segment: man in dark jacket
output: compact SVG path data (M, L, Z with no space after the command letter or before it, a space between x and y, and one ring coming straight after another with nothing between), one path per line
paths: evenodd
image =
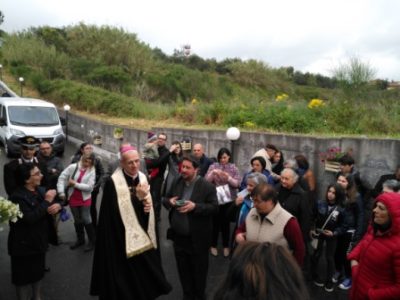
M383 188L383 183L384 183L388 180L395 180L400 181L400 165L398 165L394 173L392 174L386 174L381 176L372 191L372 196L375 198L382 192Z
M211 184L197 174L199 166L198 160L192 156L183 158L181 170L181 175L173 184L170 192L164 199L163 205L170 210L169 216L171 228L168 231L168 238L173 240L174 244L174 249L179 276L183 291L183 299L206 299L205 292L208 267L209 248L211 244L212 228L212 217L218 210L218 205L215 186Z
M37 166L40 170L43 176L43 178L41 182L41 186L47 187L47 180L48 176L46 166L35 157L35 152L39 143L38 139L32 136L25 136L18 139L21 146L21 157L13 160L4 165L3 175L4 177L4 187L8 196L10 196L17 188L17 181L16 177L18 166L22 164L30 162Z
M345 155L339 159L340 167L340 174L346 175L349 174L353 177L355 183L358 191L365 202L369 196L369 192L371 188L366 181L362 180L360 172L358 170L355 165L355 161L351 155L347 154Z
M38 160L46 166L48 176L47 183L49 189L56 189L58 178L61 173L64 169L63 164L60 158L54 154L52 145L46 141L42 141L39 146L39 151L37 155Z
M52 145L46 141L42 141L39 146L39 151L37 155L37 158L41 164L43 164L46 168L48 179L47 177L46 188L49 189L57 189L57 184L58 178L61 173L64 169L63 164L60 158L54 154ZM60 238L58 234L58 227L60 220L60 214L53 214L54 227L57 235L57 244L61 242ZM61 201L60 200L57 195L56 197L57 201Z
M154 177L150 179L150 185L153 202L157 223L161 222L160 221L161 203L161 192L162 186L164 179L164 175L168 162L171 152L173 152L176 146L173 144L169 150L166 146L167 137L165 133L159 133L157 142L159 157L154 159L148 159L146 162L147 172L151 169L158 168L159 172Z
M208 170L211 164L213 164L213 161L204 154L204 150L202 145L198 143L193 146L193 154L199 161L200 167L199 165L199 170L198 175L202 177L204 177Z

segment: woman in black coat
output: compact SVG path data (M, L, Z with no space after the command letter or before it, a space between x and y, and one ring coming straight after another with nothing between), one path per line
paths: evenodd
M16 223L10 223L10 230L8 240L8 252L11 258L11 269L12 283L16 285L17 297L18 300L32 299L40 299L40 283L44 275L45 265L45 256L50 236L55 241L56 236L51 215L54 215L61 210L61 204L53 202L57 192L54 190L45 191L40 185L43 176L38 167L31 163L27 163L20 165L17 171L18 184L18 188L10 197L11 202L18 204L23 215Z

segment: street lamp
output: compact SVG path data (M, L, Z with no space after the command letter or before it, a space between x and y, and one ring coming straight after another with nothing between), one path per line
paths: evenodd
M22 98L23 96L23 90L24 78L23 77L19 77L20 87L20 94Z
M234 162L234 149L235 143L240 137L240 131L238 128L234 127L231 127L227 129L226 134L227 139L229 139L231 143L231 152L232 162Z
M2 71L3 67L1 63L0 65L0 79L2 82Z
M65 104L63 107L63 108L65 112L65 117L66 133L66 142L68 142L68 114L71 108L68 104Z

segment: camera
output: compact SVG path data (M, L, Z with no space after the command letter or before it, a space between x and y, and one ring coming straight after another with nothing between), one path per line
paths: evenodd
M176 206L180 206L178 207L183 206L184 206L186 201L181 199L180 200L176 200Z

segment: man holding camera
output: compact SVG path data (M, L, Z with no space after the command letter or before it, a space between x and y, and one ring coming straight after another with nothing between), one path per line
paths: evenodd
M211 184L198 175L199 163L195 157L190 156L183 158L181 169L181 175L173 184L170 192L164 199L164 205L170 212L170 227L167 235L174 243L174 249L179 276L183 291L183 299L206 299L205 292L208 268L208 251L211 244L212 228L212 217L218 210L218 205L215 186Z

